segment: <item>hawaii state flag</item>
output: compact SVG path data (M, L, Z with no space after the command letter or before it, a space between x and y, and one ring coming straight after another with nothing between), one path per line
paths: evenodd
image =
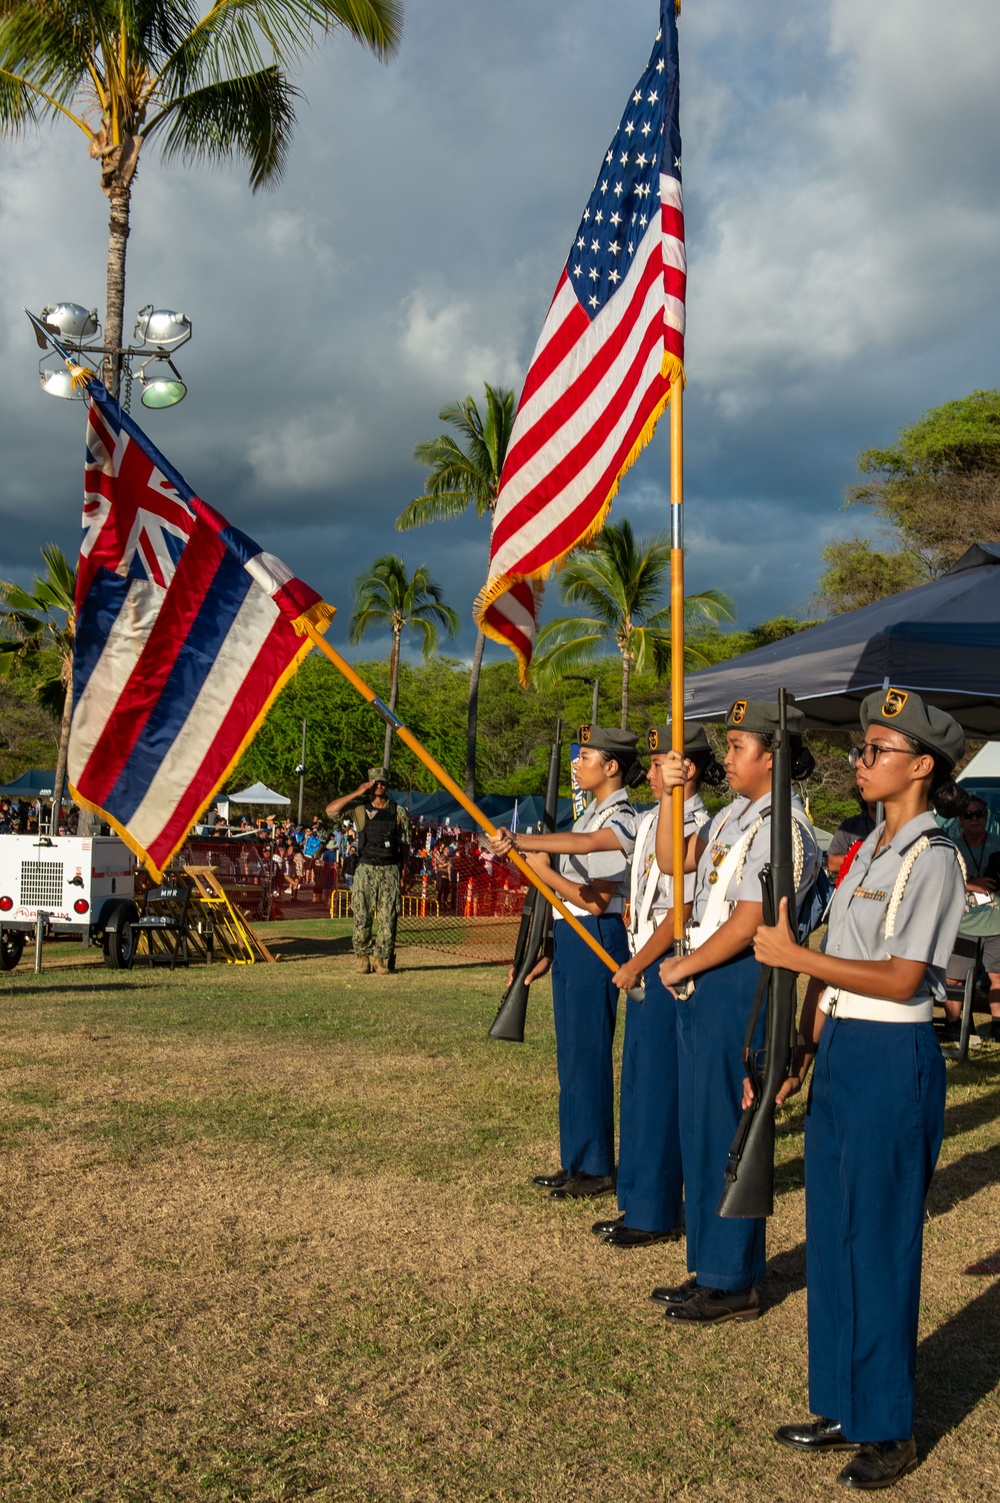
M304 624L325 630L334 609L272 556L201 501L97 380L90 382L82 541L77 578L72 720L68 758L69 784L76 802L107 819L158 881L188 832L235 767L281 688L313 646Z
M668 400L672 380L682 378L686 280L678 103L678 50L675 0L660 0L660 29L647 67L631 95L582 218L529 367L503 469L493 527L489 578L475 608L483 632L515 651L524 682L534 643L541 582L556 561L600 531L622 478L650 438Z

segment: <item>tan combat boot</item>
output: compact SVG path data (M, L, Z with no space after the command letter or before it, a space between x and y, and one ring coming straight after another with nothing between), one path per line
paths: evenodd
M389 975L390 973L388 962L380 957L372 957L372 969L375 974L382 975Z
M368 975L373 970L369 956L365 955L358 958L358 973L362 975Z

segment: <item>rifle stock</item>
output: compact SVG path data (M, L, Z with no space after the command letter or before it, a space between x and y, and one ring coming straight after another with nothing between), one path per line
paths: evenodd
M490 1038L502 1041L523 1042L529 986L527 979L541 956L550 919L550 910L535 887L530 887L525 899L513 963L513 975L488 1034ZM562 719L556 721L555 737L550 753L543 817L544 832L555 831L558 811L558 789L560 772Z
M775 1125L775 1098L790 1069L796 1012L796 973L763 967L759 981L742 1054L754 1099L744 1111L729 1153L725 1187L716 1211L720 1216L736 1218L769 1217L773 1212ZM787 706L791 699L784 689L779 691L779 728L773 748L770 832L771 842L770 864L761 874L764 923L775 924L782 897L788 898L789 917L794 929L796 915L791 802L791 752L787 724ZM761 1067L753 1046L753 1036L765 994L767 1003L764 1061Z

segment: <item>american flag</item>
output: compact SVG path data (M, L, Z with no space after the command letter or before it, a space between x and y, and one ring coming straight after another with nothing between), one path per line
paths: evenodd
M323 630L334 610L276 559L202 501L98 381L90 382L82 546L77 577L72 721L68 757L70 789L79 803L106 818L158 880L192 826L234 768L276 696L313 644L302 630L306 620Z
M503 471L495 513L489 577L475 609L485 634L513 648L525 679L534 643L541 582L556 561L600 530L622 478L649 439L668 401L672 379L682 376L686 280L678 109L678 51L675 0L660 0L660 26L649 63L631 95L582 218L529 367Z

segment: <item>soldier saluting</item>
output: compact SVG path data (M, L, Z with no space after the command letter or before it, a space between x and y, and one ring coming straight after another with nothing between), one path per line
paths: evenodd
M357 861L352 890L353 929L352 942L360 973L389 974L394 967L396 930L400 911L401 872L410 846L411 824L408 814L388 794L390 771L384 767L368 768L368 778L353 792L332 801L325 810L328 818L347 813L357 829Z

